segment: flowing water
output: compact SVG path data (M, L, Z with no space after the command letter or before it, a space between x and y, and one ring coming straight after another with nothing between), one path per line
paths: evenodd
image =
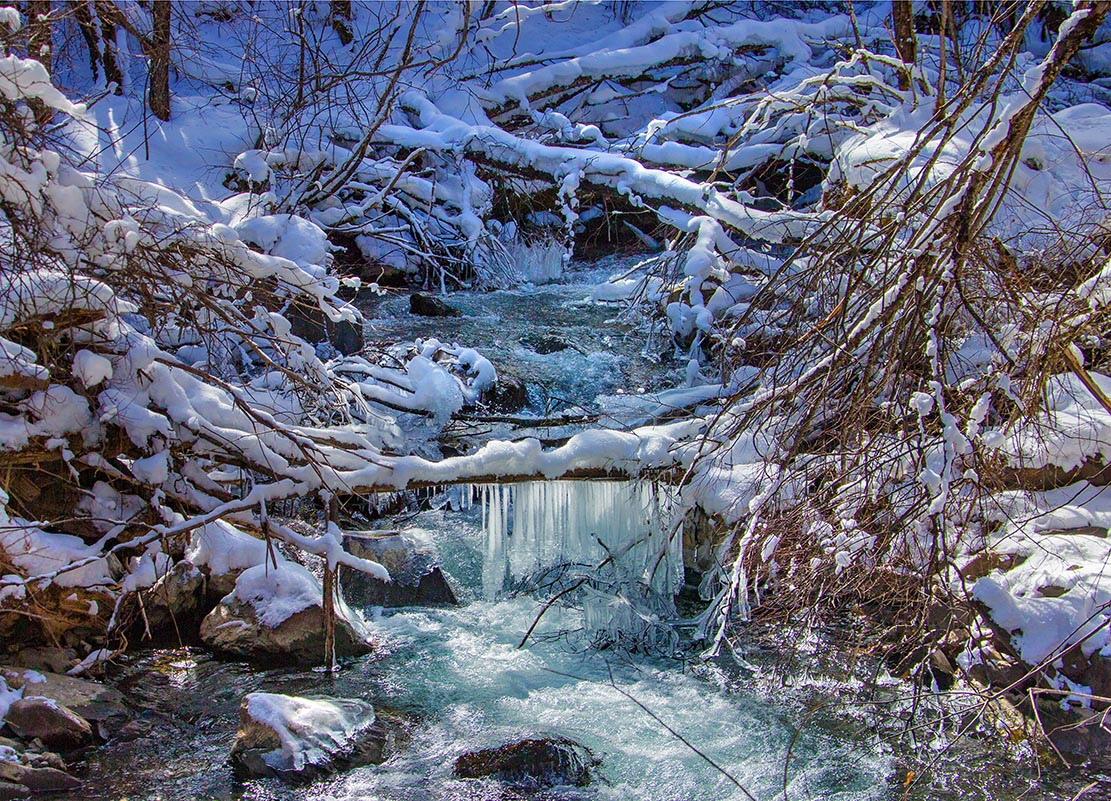
M455 317L422 317L409 314L409 295L397 292L366 302L363 310L368 319L367 338L372 345L434 337L444 343L455 343L474 348L491 360L500 374L519 378L528 386L532 411L543 415L574 407L591 408L596 396L629 390L654 390L676 385L686 363L668 362L671 347L668 340L649 336L646 321L619 323L620 308L592 301L593 289L611 273L631 266L628 259L604 262L602 266L581 266L567 272L562 283L517 290L451 293L444 299L462 314Z
M793 798L890 798L892 759L884 747L851 727L810 726L796 739L796 709L777 707L737 689L725 671L707 665L692 671L684 661L662 654L651 636L683 574L677 548L664 548L676 533L668 514L673 501L668 492L633 483L560 482L516 488L486 488L452 493L443 508L423 513L410 523L411 534L433 540L465 603L448 609L371 610L371 625L384 646L374 655L346 665L335 677L295 670L260 671L215 661L194 650L159 651L133 660L119 681L149 708L150 734L131 743L111 744L91 756L83 799L287 798L292 799L489 799L507 797L498 783L452 779L453 760L464 752L537 736L567 737L587 747L600 763L591 787L555 789L540 797L656 801L746 799L735 781L760 798L773 797L783 790L785 758L792 751L786 789ZM235 785L226 762L242 695L255 690L361 698L411 717L410 740L385 765L360 768L308 787L288 787L270 779ZM572 604L553 606L541 619L525 648L517 647L543 606L530 590L587 575L601 578ZM644 637L638 649L598 647L600 637L639 630ZM611 557L610 570L586 570Z
M813 667L832 654L820 642L801 643L806 663L783 670L779 645L703 663L681 636L673 600L683 576L675 496L665 489L629 482L559 482L508 487L455 488L404 525L411 535L432 542L463 603L458 608L366 610L381 648L332 675L286 668L264 670L214 659L198 649L155 651L128 658L113 678L141 708L137 738L92 751L83 767L84 788L62 799L148 801L178 799L357 799L391 801L520 798L497 782L453 779L453 761L465 752L538 736L568 737L589 749L599 763L590 787L546 790L533 798L611 801L731 801L735 799L1015 799L1032 781L1019 767L967 740L943 750L944 738L927 729L916 739L884 740L872 706L858 705L860 682L848 670L816 675ZM668 370L639 356L644 343L605 325L612 311L589 304L586 284L540 290L539 294L452 295L467 317L430 320L393 315L405 298L383 300L377 324L390 339L432 335L477 346L501 366L517 365L541 402L556 397L582 405L599 393L664 382ZM358 768L310 786L286 786L274 779L235 783L227 760L243 695L253 691L360 698L407 718L407 734L396 753L383 765ZM924 756L937 758L930 782L905 794L902 779ZM546 356L525 344L555 330L575 346ZM1074 787L1052 794L1043 782L1035 797L1070 798Z

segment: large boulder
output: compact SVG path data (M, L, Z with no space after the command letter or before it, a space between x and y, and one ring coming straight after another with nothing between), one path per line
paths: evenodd
M455 762L454 770L456 777L468 779L492 778L505 783L529 789L558 786L585 786L591 782L590 767L595 761L584 747L566 739L526 739L497 747L463 754Z
M240 778L275 776L287 781L308 781L318 779L339 769L380 762L385 759L388 736L377 721L373 707L365 702L350 699L308 698L266 693L252 693L245 698L240 708L240 719L230 758L235 774Z
M223 599L202 622L200 633L202 641L215 652L254 661L294 663L307 666L323 664L325 646L323 596L321 585L303 566L279 559L278 568L264 564L246 570L238 577L233 592ZM337 600L335 626L335 651L337 656L357 656L373 650L364 623L359 615Z
M183 560L175 564L151 586L139 591L141 614L137 615L134 625L135 633L141 637L149 633L154 638L172 638L176 644L185 644L194 640L198 625L205 614L206 579L201 570L189 561Z
M459 603L444 573L437 563L437 557L431 543L408 532L353 532L344 535L344 548L353 555L379 563L389 572L392 581L386 582L360 571L341 567L341 588L347 602L357 606L375 606L392 607L454 605Z
M91 745L94 739L91 724L71 709L44 697L25 697L10 704L4 723L18 736L27 741L38 739L49 748L61 751L68 751Z

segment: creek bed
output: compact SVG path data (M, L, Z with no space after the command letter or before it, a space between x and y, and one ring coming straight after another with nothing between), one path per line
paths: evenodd
M832 651L818 640L801 645L793 636L708 662L693 660L689 643L673 642L666 648L595 647L614 634L613 599L604 595L546 613L524 649L517 646L542 607L543 594L530 592L527 579L548 562L597 563L596 542L614 549L614 537L632 537L623 516L630 508L613 490L520 490L511 514L516 515L526 497L541 511L512 522L507 494L487 492L485 508L461 502L460 488L446 494L440 506L403 522L409 530L433 542L464 603L456 608L367 610L382 647L331 675L287 668L258 670L192 649L149 651L126 657L111 678L140 706L141 736L93 750L79 771L86 784L77 794L56 796L74 801L204 799L380 799L384 801L438 801L519 797L495 782L453 779L451 766L460 754L526 738L547 736L574 739L601 760L593 785L544 791L533 798L614 801L731 801L752 794L761 799L1013 799L1032 788L1040 798L1071 798L1083 785L1034 777L1031 760L1015 762L1000 750L969 739L947 744L926 729L915 742L882 736L875 707L863 702L862 681L849 669L822 670ZM645 357L644 333L612 324L615 309L590 302L592 284L605 276L598 269L573 272L569 284L512 292L452 294L447 301L465 312L460 318L422 318L409 315L407 295L392 295L369 304L370 338L389 342L431 336L477 348L505 373L514 373L529 385L533 413L544 414L574 405L590 409L599 394L673 386L683 372L675 364ZM359 768L311 785L292 787L268 778L236 784L227 760L243 695L256 691L359 698L409 719L408 740L385 764ZM674 559L652 578L663 601L683 572ZM902 787L908 771L934 760L929 782ZM569 348L543 355L532 346L544 336L560 336ZM621 624L662 611L633 608ZM658 357L668 346L656 343L649 356ZM784 653L796 657L788 670L782 667ZM495 508L506 525L491 526Z
M1025 767L972 740L941 752L926 735L917 748L882 740L870 707L853 708L862 686L849 672L815 672L816 664L830 661L820 642L811 643L813 663L782 671L776 647L753 648L740 665L727 659L707 662L588 646L591 636L581 609L555 607L544 616L525 649L517 646L542 606L539 597L506 589L521 584L509 569L501 586L491 590L490 574L506 568L508 553L491 547L491 529L477 506L455 511L446 504L408 521L409 532L433 540L464 602L458 608L370 610L372 628L383 645L375 654L346 664L335 676L295 669L256 670L188 649L149 652L129 658L114 680L142 706L151 732L130 743L113 743L90 754L83 776L87 784L72 801L127 798L133 801L210 798L273 799L380 799L384 801L439 801L519 797L496 782L454 779L451 765L463 753L531 737L569 738L585 746L601 761L592 786L556 789L532 796L539 799L596 799L600 801L730 801L748 798L712 761L760 799L783 798L785 761L787 798L895 799L904 797L901 781L909 767L936 756L938 762L929 784L913 789L910 799L1018 798L1034 779ZM363 699L409 719L408 740L385 764L359 768L308 786L286 786L271 778L234 783L227 761L242 696L259 690L297 695L328 695ZM1040 798L1070 798L1079 787L1053 787L1049 776L1037 785Z

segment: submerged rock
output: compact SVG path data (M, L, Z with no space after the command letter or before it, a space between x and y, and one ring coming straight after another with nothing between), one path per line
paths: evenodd
M384 761L388 736L382 727L376 724L376 715L371 704L351 699L306 698L266 693L252 693L245 698L240 708L239 724L230 757L234 772L240 778L275 776L287 781L307 781L320 778L340 769Z
M461 316L461 312L440 299L419 293L412 293L410 297L410 310L412 314L420 316L437 317L450 317Z
M566 350L571 348L571 344L561 337L553 334L543 334L521 342L536 353L542 355L548 355Z
M322 606L323 593L320 584L306 569L291 562L280 561L278 568L262 564L246 570L237 579L234 591L223 599L202 622L200 633L202 641L216 652L255 661L282 662L309 665L322 664L324 659L324 612ZM369 653L372 649L359 616L338 601L335 624L335 649L337 656L355 656Z
M359 606L378 606L389 607L455 605L458 600L441 568L436 564L437 556L429 543L417 539L407 533L384 534L350 533L344 536L344 548L353 555L377 562L388 570L392 581L385 582L359 571L341 567L341 588L347 602Z
M590 783L589 766L595 762L583 746L566 739L527 739L493 748L467 753L457 758L454 771L457 778L492 778L510 784L531 789L564 785L585 786Z
M15 734L25 740L38 739L49 748L67 751L93 744L93 731L90 723L72 710L48 698L27 696L11 704L5 717L5 723Z

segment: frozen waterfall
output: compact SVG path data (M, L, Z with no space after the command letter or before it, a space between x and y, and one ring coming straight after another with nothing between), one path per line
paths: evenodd
M548 596L573 587L566 600L582 609L584 628L596 644L622 643L670 648L674 634L665 622L674 612L673 598L683 583L681 513L677 490L646 481L541 481L509 485L486 485L477 487L482 507L486 550L483 562L483 594L490 600L508 592L533 591Z

